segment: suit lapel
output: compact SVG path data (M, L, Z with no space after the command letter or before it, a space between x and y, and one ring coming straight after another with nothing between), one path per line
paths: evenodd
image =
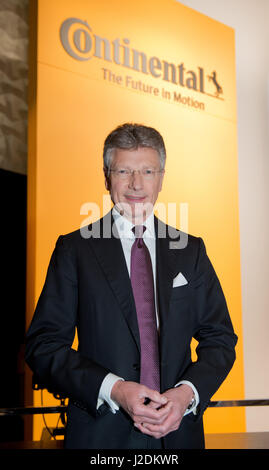
M171 240L173 244L174 238L169 238L168 226L161 222L159 219L155 218L156 248L156 276L158 307L160 322L160 338L161 356L165 363L165 360L167 343L166 342L166 335L169 325L169 311L170 299L173 287L173 280L179 271L179 263L178 250L172 249L170 245ZM174 231L174 236L179 234L179 232L173 229Z
M169 313L168 308L172 289L174 269L169 248L169 241L167 234L166 226L155 217L156 250L156 282L157 288L158 308L160 320L160 325L161 333L163 334L165 329L167 317Z
M100 237L96 238L89 238L89 242L102 269L106 278L112 289L127 323L131 333L139 350L140 350L140 342L136 311L135 306L130 279L120 239L111 232L111 236L105 237L103 232L104 226L109 227L109 224L114 221L110 211L104 218L100 220Z

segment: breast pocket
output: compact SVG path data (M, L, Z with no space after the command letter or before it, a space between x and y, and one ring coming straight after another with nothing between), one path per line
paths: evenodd
M191 285L183 285L185 286L176 287L172 289L171 297L171 301L173 301L184 298L187 296L190 296L193 290L190 286Z

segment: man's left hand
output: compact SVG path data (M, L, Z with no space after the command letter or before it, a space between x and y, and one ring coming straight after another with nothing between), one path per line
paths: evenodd
M193 397L193 391L188 385L184 384L180 386L175 388L169 389L163 394L168 400L167 404L163 407L170 407L170 411L165 420L160 424L151 424L146 422L140 423L135 423L135 425L139 430L145 434L152 436L158 439L165 436L171 432L177 430L179 427L182 419L187 408ZM147 406L151 406L150 402Z

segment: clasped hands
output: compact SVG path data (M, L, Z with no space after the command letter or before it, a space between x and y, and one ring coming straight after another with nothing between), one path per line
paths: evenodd
M185 412L193 396L193 391L189 385L184 384L179 387L169 389L162 394L143 385L135 382L118 380L114 385L111 392L111 398L117 402L131 417L136 427L143 433L158 439L165 436L169 433L178 429Z

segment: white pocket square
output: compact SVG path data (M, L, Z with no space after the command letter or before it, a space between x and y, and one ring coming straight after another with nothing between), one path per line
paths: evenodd
M188 282L181 272L173 279L173 288L176 287L178 287L188 284Z

